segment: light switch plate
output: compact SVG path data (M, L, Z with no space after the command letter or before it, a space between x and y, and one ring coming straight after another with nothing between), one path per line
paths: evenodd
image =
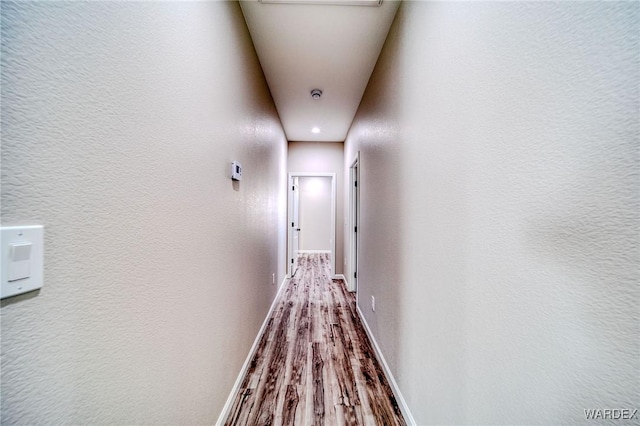
M43 284L43 225L32 225L30 226L13 226L1 227L0 232L1 260L0 279L1 277L0 295L2 299L35 290L41 288ZM24 249L28 244L32 244L29 251ZM25 278L15 279L15 278L27 275ZM23 258L28 255L28 259Z

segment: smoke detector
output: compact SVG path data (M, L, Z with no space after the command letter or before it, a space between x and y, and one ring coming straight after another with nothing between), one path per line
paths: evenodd
M322 95L322 90L318 89L313 89L311 92L311 97L314 99L319 99Z

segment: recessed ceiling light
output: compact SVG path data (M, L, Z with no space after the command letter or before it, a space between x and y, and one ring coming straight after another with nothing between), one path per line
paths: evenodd
M313 127L312 130L312 132L316 134L319 133L320 133L320 129L317 127Z

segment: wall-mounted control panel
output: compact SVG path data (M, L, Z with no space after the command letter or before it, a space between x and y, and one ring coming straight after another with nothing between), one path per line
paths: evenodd
M43 226L39 225L29 226L9 226L0 228L1 262L0 278L1 277L0 295L2 299L35 290L41 288L43 284Z
M237 161L233 161L231 164L231 179L236 181L240 181L242 178L242 165Z

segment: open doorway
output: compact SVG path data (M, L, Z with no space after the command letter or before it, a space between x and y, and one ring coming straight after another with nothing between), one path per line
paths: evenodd
M336 211L336 177L334 173L289 173L289 201L288 270L291 277L295 275L298 264L298 256L302 253L330 253L332 273L335 276L335 249L336 231L335 227Z

